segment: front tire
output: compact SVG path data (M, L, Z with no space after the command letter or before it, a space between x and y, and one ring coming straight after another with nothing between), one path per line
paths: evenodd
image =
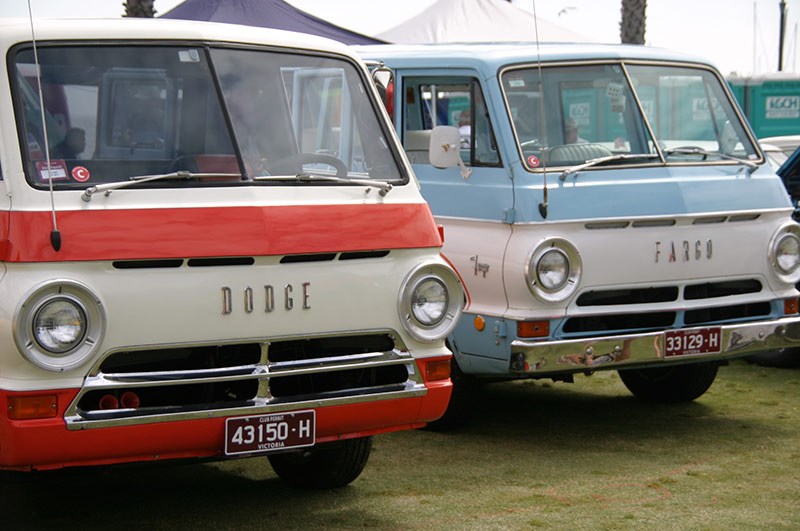
M268 456L269 461L276 474L283 480L297 487L311 489L330 489L344 486L355 480L362 472L368 460L372 446L372 437L362 437L318 445L305 451L276 454Z
M620 377L627 388L638 398L650 402L675 403L692 401L705 393L714 381L718 370L718 364L713 362L702 362L693 364L641 369L618 370Z
M480 384L476 378L463 373L453 357L451 361L451 377L452 387L450 400L443 416L436 420L428 423L425 429L432 431L448 431L460 428L469 422L476 403L478 391Z

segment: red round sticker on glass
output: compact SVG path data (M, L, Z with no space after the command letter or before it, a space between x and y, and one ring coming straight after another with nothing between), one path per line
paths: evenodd
M71 171L71 175L74 180L78 182L87 182L90 178L90 173L88 169L82 166L75 166Z
M527 162L529 166L534 167L538 167L540 163L540 159L534 155L531 155L527 157Z

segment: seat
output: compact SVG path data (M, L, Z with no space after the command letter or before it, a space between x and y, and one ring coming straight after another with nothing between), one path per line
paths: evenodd
M425 164L430 164L429 154L431 130L409 130L405 132L404 141L404 148L409 159L412 163Z
M546 162L553 165L579 164L589 160L613 155L611 151L601 144L585 143L578 143L556 146L546 151Z

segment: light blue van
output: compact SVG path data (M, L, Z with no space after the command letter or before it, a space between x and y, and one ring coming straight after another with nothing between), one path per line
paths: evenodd
M456 391L444 423L460 418L459 405L471 382L490 379L549 378L571 382L574 374L616 369L630 391L642 399L665 402L692 401L710 388L721 362L759 352L797 345L800 337L796 283L800 277L800 229L791 216L793 207L781 181L770 168L718 71L702 59L648 47L618 45L542 44L465 45L357 46L358 52L375 66L374 76L387 94L386 106L438 223L444 226L444 256L456 267L467 290L467 307L449 343L455 354Z

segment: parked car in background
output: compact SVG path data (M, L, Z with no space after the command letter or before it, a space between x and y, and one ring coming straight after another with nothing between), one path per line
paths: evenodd
M800 215L797 210L797 205L800 198L800 149L797 149L783 164L778 170L779 177L781 176L795 206L795 219L799 219ZM800 366L800 348L786 348L755 354L748 357L748 360L762 365L778 367L796 367Z
M783 150L787 157L796 151L800 145L800 134L796 135L779 136L759 138L759 142L775 146Z
M768 163L776 173L779 169L786 161L788 158L788 154L783 149L776 145L767 143L762 140L759 144L766 157Z

